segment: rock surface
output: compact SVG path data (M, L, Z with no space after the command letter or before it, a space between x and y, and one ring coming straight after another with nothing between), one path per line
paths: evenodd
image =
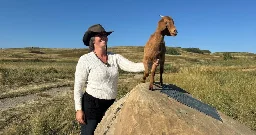
M95 135L255 135L256 132L251 130L244 125L236 121L220 112L218 112L223 122L220 121L206 115L196 110L178 102L174 99L169 97L165 94L161 93L159 90L155 91L149 91L148 88L149 83L143 83L138 85L125 96L116 102L109 108L101 122L95 131Z

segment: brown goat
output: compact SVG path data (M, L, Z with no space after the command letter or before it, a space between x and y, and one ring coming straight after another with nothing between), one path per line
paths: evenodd
M178 32L177 31L172 18L168 16L161 16L160 14L161 19L158 23L157 29L156 30L150 37L144 48L144 53L143 62L145 69L143 78L143 82L145 82L146 79L149 75L149 69L151 69L151 74L150 81L149 90L153 90L153 86L155 73L156 70L157 69L152 67L153 62L154 62L158 59L159 59L160 69L160 83L162 86L163 82L162 75L164 71L164 66L166 49L164 40L164 36L176 36Z

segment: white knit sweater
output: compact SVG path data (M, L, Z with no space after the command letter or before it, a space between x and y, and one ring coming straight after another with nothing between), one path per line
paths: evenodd
M118 67L123 70L125 71L132 72L140 72L144 71L144 67L143 63L135 63L130 61L119 54L108 54L108 66L101 61L94 53L95 52L90 52L80 57L76 66L75 77L74 88L74 92L75 110L81 110L82 106L82 100L83 92L82 90L86 83L87 83L86 90L87 93L97 98L102 99L115 99L117 95L118 74Z

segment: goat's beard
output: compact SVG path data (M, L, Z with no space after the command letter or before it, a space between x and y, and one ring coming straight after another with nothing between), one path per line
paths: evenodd
M163 34L167 36L171 36L171 34L167 27L162 31Z

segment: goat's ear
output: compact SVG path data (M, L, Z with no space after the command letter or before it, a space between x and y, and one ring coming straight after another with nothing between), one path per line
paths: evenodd
M164 23L164 19L162 19L158 22L158 26L161 27L161 28L166 26L165 21Z
M159 15L162 19L164 16L160 15Z

